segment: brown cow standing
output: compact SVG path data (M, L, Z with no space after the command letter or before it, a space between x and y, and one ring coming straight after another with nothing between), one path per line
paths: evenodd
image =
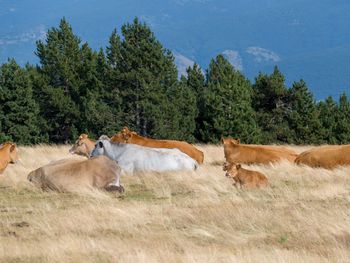
M283 159L293 162L298 155L293 151L282 147L274 146L258 145L254 145L240 144L240 139L224 138L223 137L222 141L224 145L224 150L226 162L233 163L242 163L251 164L256 163L263 164L267 164L280 161Z
M234 184L233 185L237 186L237 185L244 189L249 189L266 187L268 183L268 180L266 176L259 172L245 169L241 167L241 164L229 163L225 163L223 169L225 172L226 170L226 176L233 179L234 180Z
M70 153L79 155L87 157L89 157L91 153L95 146L95 141L90 139L89 139L87 134L81 134L78 139L69 151Z
M3 173L9 163L15 163L18 161L17 148L16 144L15 144L11 142L7 142L3 143L0 149L0 174Z
M90 188L94 187L103 189L123 192L124 188L120 184L121 169L117 163L105 156L98 156L86 160L68 159L59 160L48 164L33 171L28 174L28 180L38 187L44 189L49 189L59 191L75 191L82 188Z
M343 166L350 165L350 145L339 145L337 146L324 146L311 149L307 151L303 152L296 158L295 163L301 165L299 164L303 164L308 166L317 168L318 167L328 169L332 169L338 166Z
M135 144L148 147L157 148L166 148L171 149L176 148L189 156L195 160L200 164L202 164L204 160L204 154L192 145L188 143L183 141L169 140L157 140L144 137L140 136L136 132L132 132L126 127L124 127L121 132L113 136L111 139L112 142L118 142Z

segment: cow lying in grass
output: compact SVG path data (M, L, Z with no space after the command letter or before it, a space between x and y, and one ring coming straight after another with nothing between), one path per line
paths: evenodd
M203 152L199 150L192 145L184 141L170 140L158 140L140 136L136 132L130 131L127 127L123 127L122 131L112 137L111 140L113 142L118 142L134 144L153 148L178 149L189 156L193 159L197 161L198 164L202 164L204 160L204 156Z
M195 170L198 166L197 162L187 155L177 149L166 149L145 147L133 144L118 143L114 143L109 140L107 136L101 136L92 152L91 156L97 156L104 155L117 162L126 174L127 173L132 174L136 172L163 172L185 170Z
M27 179L39 188L55 190L60 192L71 191L76 191L77 189L88 188L93 188L93 187L110 191L115 190L123 193L124 189L120 184L120 175L121 171L119 166L115 162L104 156L100 156L86 160L66 159L50 163L33 171L28 175Z
M296 158L295 163L299 165L305 165L316 168L334 169L338 166L350 166L350 145L332 145L328 146L317 147L309 150L302 153Z
M251 164L255 163L260 164L267 164L280 161L284 159L293 162L298 155L293 151L284 147L278 146L258 145L240 144L240 139L227 138L223 138L222 142L224 146L224 151L226 162L233 163L242 163Z
M241 164L229 163L226 162L223 167L223 170L226 171L226 176L233 179L234 181L233 185L238 186L244 189L250 189L257 188L266 187L268 183L268 180L266 176L259 172L245 169L241 167Z
M16 144L15 144L11 142L6 142L2 144L0 150L0 174L2 174L10 162L11 163L15 163L18 161L17 148Z

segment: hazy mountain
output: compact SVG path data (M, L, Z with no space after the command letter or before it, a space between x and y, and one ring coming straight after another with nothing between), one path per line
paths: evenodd
M44 38L48 28L58 25L60 19L65 16L72 25L75 33L94 48L105 47L109 36L115 27L119 30L121 25L137 16L150 25L163 45L174 52L180 72L195 61L205 69L211 58L222 52L236 68L242 71L252 80L259 71L270 72L276 63L286 76L288 85L303 77L318 99L322 99L329 95L338 97L341 92L347 92L350 96L350 76L347 64L350 59L350 18L350 2L345 0L322 0L318 1L304 0L262 0L258 1L248 0L141 0L107 0L103 1L91 0L63 0L57 1L35 0L0 0L0 62L6 61L7 57L14 57L22 64L28 61L32 63L38 62L34 53L36 40Z

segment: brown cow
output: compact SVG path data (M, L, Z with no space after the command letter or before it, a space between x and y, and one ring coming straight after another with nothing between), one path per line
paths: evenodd
M17 148L16 144L15 144L11 142L6 142L4 143L3 143L0 149L0 174L2 174L6 168L9 163L15 163L18 161Z
M297 156L295 152L286 148L277 146L257 145L240 144L240 139L224 138L222 140L224 146L224 150L226 162L233 163L242 163L253 164L251 163L267 164L280 161L283 159L293 162Z
M124 189L120 184L119 180L120 178L121 170L117 163L105 156L98 156L100 157L95 157L85 160L69 159L65 159L50 163L29 173L27 179L39 188L55 190L60 192L73 191L79 188L90 188L94 187L102 189L124 191Z
M90 139L89 139L87 134L81 134L78 139L69 151L70 153L79 155L87 157L89 157L91 153L95 146L95 141Z
M237 188L237 185L244 189L248 189L266 187L268 183L268 180L266 176L259 172L245 169L241 167L241 164L229 163L225 163L223 169L225 172L226 170L226 176L233 179L234 181L233 186L234 184Z
M299 165L303 164L308 166L317 168L318 167L328 169L332 169L338 166L343 166L350 165L350 145L339 145L335 146L324 146L311 149L307 151L303 152L296 158L295 163Z
M189 156L195 160L200 164L202 164L204 160L204 154L192 145L188 143L183 141L169 140L157 140L140 136L135 132L130 131L127 127L124 127L121 132L113 136L111 139L112 142L118 142L135 144L148 147L157 148L167 148L169 149L176 148Z

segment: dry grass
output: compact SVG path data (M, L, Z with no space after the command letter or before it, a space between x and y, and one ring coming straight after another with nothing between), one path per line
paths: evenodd
M122 177L122 183L126 190L125 194L111 194L97 191L80 193L65 193L43 192L32 187L26 180L27 173L32 170L53 160L69 157L68 146L37 146L32 148L24 147L20 148L21 163L9 166L4 174L0 176L0 262L269 262L350 262L350 168L343 168L332 171L297 166L284 162L271 166L253 166L251 168L267 174L271 187L262 190L244 191L235 189L229 179L225 178L221 166L224 160L222 147L213 146L200 146L205 152L206 162L197 172L164 174L148 174L131 177ZM299 152L307 148L293 147Z

